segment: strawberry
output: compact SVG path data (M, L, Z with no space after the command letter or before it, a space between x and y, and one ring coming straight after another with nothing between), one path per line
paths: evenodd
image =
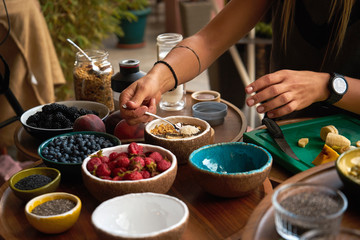
M109 157L105 156L101 156L100 158L103 163L108 163L109 161Z
M117 161L113 161L115 160L111 161L108 163L108 165L110 169L111 170L112 170L117 167Z
M97 166L95 173L97 174L95 175L101 177L106 176L110 176L111 172L111 171L107 164L105 163L100 164L98 167Z
M145 164L145 162L143 158L139 156L137 156L135 157L130 160L130 164L129 168L132 170L135 170L136 169L140 171L144 168Z
M149 170L151 172L152 172L156 171L157 165L154 159L149 157L146 157L145 160L145 165L148 171Z
M111 161L112 161L116 159L119 155L120 154L116 152L112 152L111 154L110 152L109 159Z
M166 171L169 167L170 169L171 163L171 162L166 160L162 160L162 161L157 162L157 169L159 172L163 172Z
M93 158L91 158L88 162L86 166L88 171L92 173L93 174L94 174L97 167L102 163L100 159L101 158L95 157Z
M120 156L116 158L117 159L113 161L116 161L116 165L117 167L121 167L128 168L130 163L130 161L128 157L122 156Z
M113 179L109 176L100 176L101 179L110 180L111 180Z
M124 168L118 167L120 168L115 168L111 171L111 175L114 176L123 176L124 174L127 170L128 169Z
M143 147L139 145L135 142L133 142L129 144L128 148L128 152L129 154L138 155L143 154Z
M160 161L164 160L163 156L158 152L153 152L147 156L155 160L156 164L159 160Z
M112 178L112 180L117 181L123 180L123 177L121 176L114 176L116 177Z
M152 177L151 176L150 172L146 170L143 170L140 172L144 180L145 179Z
M139 180L143 179L143 177L141 173L137 171L132 171L134 172L126 173L124 176L124 180Z

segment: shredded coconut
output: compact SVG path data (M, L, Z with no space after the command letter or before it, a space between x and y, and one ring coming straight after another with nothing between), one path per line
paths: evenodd
M189 136L197 134L200 131L199 128L196 127L191 125L185 125L180 128L180 133L183 135L187 135Z

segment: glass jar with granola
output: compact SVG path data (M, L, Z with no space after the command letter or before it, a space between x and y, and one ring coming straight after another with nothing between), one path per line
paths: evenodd
M85 53L90 57L91 61L85 56L81 52L77 52L75 64L73 72L75 96L76 100L82 100L93 101L101 103L107 106L111 112L114 108L113 95L111 87L111 78L113 74L113 68L111 64L108 60L108 52L104 50L86 50Z

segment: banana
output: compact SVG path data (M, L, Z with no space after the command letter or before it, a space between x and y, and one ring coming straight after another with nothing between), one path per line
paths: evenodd
M336 127L332 125L330 125L322 127L320 132L320 136L323 141L326 141L327 134L329 133L333 133L338 134L338 129Z
M332 148L336 149L340 149L344 148L345 149L346 147L350 147L351 143L350 140L343 136L335 133L329 132L326 137L325 144L326 144Z
M309 140L308 138L300 138L298 141L298 146L303 148L308 144Z

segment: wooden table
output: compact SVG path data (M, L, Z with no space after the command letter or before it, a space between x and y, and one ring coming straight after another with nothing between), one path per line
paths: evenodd
M177 197L186 203L189 209L190 215L189 222L181 240L194 240L240 239L243 229L246 224L249 217L260 201L268 194L272 193L272 187L270 182L267 178L264 183L249 195L241 198L231 198L231 199L216 197L205 192L193 181L188 165L180 165L178 171L176 179L168 194ZM30 226L25 217L24 210L25 203L16 197L8 186L8 182L3 185L0 189L0 233L4 239L35 239L39 240L44 239L48 240L55 239L85 239L89 240L98 238L91 223L91 215L93 211L100 203L94 198L90 194L81 182L67 181L62 181L58 191L68 192L77 195L82 201L82 209L78 222L69 230L61 234L51 235L42 234ZM35 165L42 165L41 159Z
M228 105L228 112L223 124L213 127L215 134L215 143L226 142L233 142L240 141L244 132L246 131L247 125L247 121L245 116L243 112L234 105L230 103L225 100L221 99L221 103L222 102ZM31 160L35 161L40 159L37 153L37 148L43 141L36 139L26 132L26 130L20 125L16 130L14 135L14 139L15 145L18 150L18 155L19 161ZM158 107L158 114L163 117L180 115L185 116L192 116L192 101L191 96L192 92L188 90L186 98L186 106L183 110L177 111L164 111Z
M318 184L341 190L346 196L348 200L348 207L344 214L341 223L341 227L346 228L356 229L360 230L360 209L359 205L360 193L357 193L345 188L336 171L334 162L330 162L325 164L314 167L293 176L278 186L279 187L285 184L303 182ZM256 240L277 239L281 238L275 229L274 212L274 208L271 201L271 195L269 194L264 198L256 208L250 217L242 235L242 240Z

